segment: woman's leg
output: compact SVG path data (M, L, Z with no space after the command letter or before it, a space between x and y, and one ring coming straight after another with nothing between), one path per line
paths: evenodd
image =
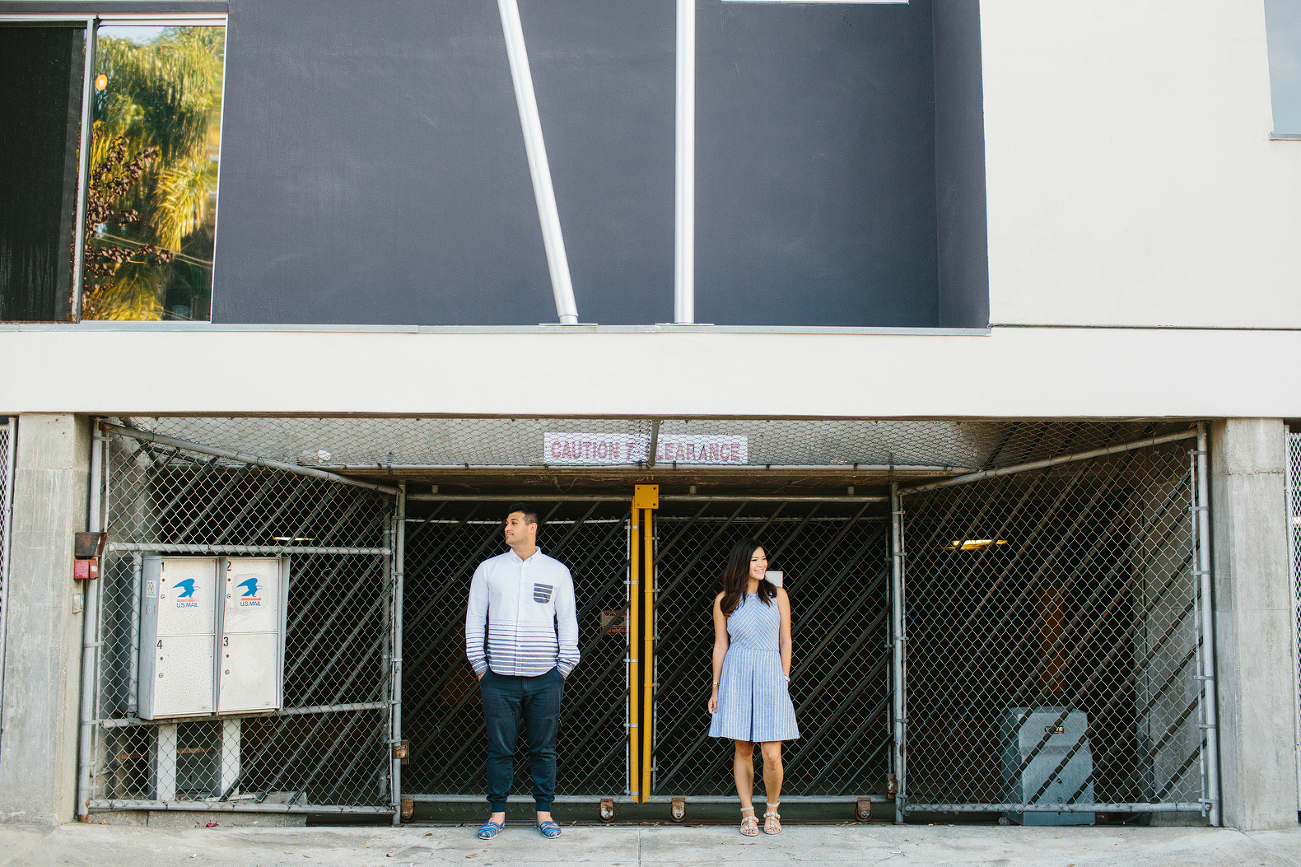
M763 775L767 799L767 809L771 816L765 815L765 830L772 834L780 831L780 823L775 814L779 803L783 777L783 769L781 753L782 741L761 742L761 750L763 762Z
M753 742L736 739L734 757L734 777L742 809L751 809L753 805L754 770L753 765L753 754L754 746Z
M741 806L742 819L741 826L741 833L746 836L757 836L759 831L753 805L754 770L753 765L753 742L735 739L734 764L734 777Z

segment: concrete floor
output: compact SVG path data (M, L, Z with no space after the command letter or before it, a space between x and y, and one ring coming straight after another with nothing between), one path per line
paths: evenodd
M70 824L50 829L0 825L0 865L95 865L99 867L151 867L155 865L230 865L234 867L277 867L283 865L394 867L401 865L711 865L853 864L924 865L1040 865L1062 867L1193 865L1197 867L1301 865L1301 829L1245 833L1230 829L1106 827L1036 828L984 826L788 825L781 836L746 839L727 826L569 826L557 840L544 840L528 824L511 824L492 842L477 841L473 827L424 826L296 827L158 827Z

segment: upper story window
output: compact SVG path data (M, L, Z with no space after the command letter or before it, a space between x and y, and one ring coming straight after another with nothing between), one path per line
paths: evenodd
M0 214L0 321L153 320L207 320L210 314L220 139L225 28L219 20L109 19L86 22L0 21L0 55L12 59L17 74L0 80Z
M1281 138L1301 138L1301 3L1296 0L1265 0L1265 5L1274 128L1274 136Z

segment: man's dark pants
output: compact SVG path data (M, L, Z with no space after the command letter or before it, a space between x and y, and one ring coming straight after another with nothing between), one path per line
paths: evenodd
M530 748L534 798L537 812L549 812L554 796L556 773L556 742L564 680L556 667L544 674L533 677L499 675L489 669L480 681L481 694L487 729L488 745L487 773L488 797L493 812L504 812L514 775L513 762L520 722L524 722L527 741Z

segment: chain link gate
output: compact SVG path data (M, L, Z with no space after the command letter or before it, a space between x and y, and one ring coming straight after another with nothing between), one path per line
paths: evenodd
M104 528L110 538L99 581L89 583L83 724L80 812L113 809L188 809L284 812L395 813L391 736L395 725L395 646L391 624L395 595L396 490L121 427L102 424L92 459L92 475L104 472L105 485L92 488L92 529ZM279 710L144 720L140 713L142 585L146 559L156 555L171 558L288 558L289 577L283 651L283 693Z
M881 497L842 498L836 501L771 498L695 501L664 496L657 519L655 640L654 800L686 795L693 800L734 798L731 743L709 736L710 662L713 644L711 608L730 547L738 538L755 537L764 547L772 570L781 571L791 602L793 655L790 688L802 736L784 747L783 801L863 797L885 801L891 754L891 683L887 645L889 610L888 518Z
M411 751L403 776L404 796L418 802L483 802L485 789L486 736L477 680L465 656L464 622L471 579L478 563L505 550L503 528L508 499L488 497L446 499L412 497L407 517L404 624L404 724ZM534 496L527 501L539 510L538 547L570 568L575 588L581 660L565 684L557 746L557 801L592 800L629 790L626 719L628 702L627 643L629 497L579 497L554 500ZM527 753L521 738L512 795L528 797L532 791Z
M906 765L899 812L996 811L1019 823L1093 821L1095 813L1194 811L1218 820L1208 573L1206 504L1205 439L1190 451L1192 432L900 490L904 606L897 623L906 701L898 715Z

